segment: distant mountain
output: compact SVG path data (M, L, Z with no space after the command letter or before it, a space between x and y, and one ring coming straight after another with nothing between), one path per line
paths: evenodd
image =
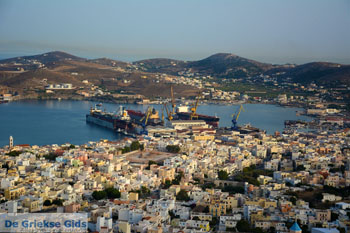
M313 62L297 66L293 69L289 69L284 76L292 78L296 82L306 84L312 82L323 84L339 83L350 84L350 65L343 65L334 63L320 62Z
M44 79L48 80L45 82L50 83L71 83L74 85L81 85L81 82L74 77L64 73L56 72L44 69L39 69L35 70L29 70L31 71L21 73L15 76L11 76L0 79L0 85L3 85L14 88L23 88L31 86L32 87L41 86L45 85L43 83L43 79Z
M84 74L92 79L96 79L96 77L114 77L113 72L127 70L131 72L146 72L151 74L158 73L165 73L171 75L186 75L191 76L191 74L202 76L207 75L220 78L242 78L260 75L260 74L277 75L280 81L288 79L296 82L305 84L313 82L324 84L350 84L350 65L343 65L334 63L320 62L314 62L301 65L274 65L260 62L228 53L218 53L201 60L195 61L185 61L163 58L147 59L138 61L131 63L113 60L108 58L88 59L75 56L64 52L55 51L38 55L30 56L26 56L0 60L0 71L9 72L20 72L45 68L50 69L56 72L76 72ZM0 73L0 80L2 80L11 74L6 73Z
M0 59L0 64L11 63L19 63L26 64L30 62L28 61L32 61L35 60L46 65L51 63L56 62L67 60L80 61L85 61L86 59L69 54L64 52L58 51L52 51L54 52L50 52L38 55L28 56L18 57L1 60Z
M138 66L143 70L148 72L165 73L175 75L179 72L186 68L186 62L184 61L172 59L162 58L156 58L152 59L147 59L134 62L132 63Z
M129 66L130 64L126 62L120 61L115 60L107 58L100 58L96 59L92 59L88 60L90 62L103 65L117 67L124 67L122 68Z
M259 62L241 57L233 54L227 53L219 53L211 56L202 60L192 62L188 63L187 67L191 68L196 71L201 73L205 73L217 76L225 76L226 78L237 77L244 77L257 75L262 73L274 67L273 65Z
M3 60L0 60L0 88L9 88L13 91L17 92L21 95L46 96L45 87L47 84L70 83L76 88L69 92L62 92L55 90L54 92L59 95L66 93L71 93L67 95L75 95L78 90L91 91L96 86L101 86L113 93L140 94L151 98L160 96L167 97L170 95L170 84L163 79L159 79L159 76L151 72L145 72L136 65L129 63L106 58L90 59L81 58L64 52L50 52L44 54L12 58ZM196 87L183 84L173 85L177 95L185 97L188 96L195 96L198 91Z

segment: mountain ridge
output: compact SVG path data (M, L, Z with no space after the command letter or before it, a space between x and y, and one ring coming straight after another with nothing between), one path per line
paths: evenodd
M279 72L285 73L278 78L282 80L290 77L294 82L305 83L316 82L323 83L338 82L350 84L350 65L344 65L336 63L326 62L311 62L299 65L287 64L282 65L266 63L246 58L230 53L217 53L200 60L192 61L185 61L167 58L156 58L139 60L131 63L105 58L88 59L80 57L61 51L52 51L47 53L30 56L17 57L0 60L0 64L5 64L24 63L26 69L30 70L39 68L36 66L30 65L25 62L29 61L36 60L47 66L52 66L60 62L62 63L72 61L93 63L113 67L125 68L131 65L137 66L140 71L151 73L165 73L171 75L181 75L181 72L185 72L195 73L200 76L210 75L219 78L245 78L265 74L272 75ZM4 68L0 66L0 70Z

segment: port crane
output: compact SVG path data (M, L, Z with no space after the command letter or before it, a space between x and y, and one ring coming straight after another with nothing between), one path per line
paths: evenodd
M196 113L198 106L199 101L201 94L201 92L199 91L197 96L196 99L195 103L192 104L190 110L192 113L190 117L191 121L193 118L197 118L198 120L198 115L196 115Z
M152 113L152 107L148 107L146 112L145 115L146 116L144 116L140 119L142 128L141 134L147 135L148 133L147 129L146 129L148 121L149 118Z
M164 126L165 125L164 112L164 108L165 108L163 104L161 107L162 114L161 117L162 125Z
M231 130L236 130L238 128L237 123L237 121L241 113L241 111L245 111L242 105L242 103L240 106L232 116L232 121L231 119L232 123Z
M176 107L174 95L173 86L171 86L171 102L172 110L171 114L173 117L175 113L175 109Z
M170 121L172 121L174 117L175 113L175 109L176 107L174 95L173 86L171 86L171 109L170 111L167 105L167 103L164 103L164 107L166 111L167 115L167 119Z

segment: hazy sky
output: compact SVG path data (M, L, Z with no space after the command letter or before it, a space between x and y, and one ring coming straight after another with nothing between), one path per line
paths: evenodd
M279 63L302 63L312 61L330 61L350 64L350 0L171 0L59 0L55 1L43 0L0 0L0 58L22 55L30 55L55 50L60 50L77 55L91 58L102 57L131 61L144 58L163 57L191 60L200 59L218 52L227 52L264 62Z

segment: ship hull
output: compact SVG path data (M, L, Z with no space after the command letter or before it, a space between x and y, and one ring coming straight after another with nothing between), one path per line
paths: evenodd
M107 117L100 115L99 115L90 114L86 115L86 122L110 129L119 132L127 134L138 134L142 131L142 127L129 121L119 119L115 119Z
M203 115L199 114L196 114L194 118L193 116L193 119L198 120L203 120L209 125L213 126L214 128L218 128L219 126L219 122L220 118L212 116ZM192 113L184 112L178 112L176 115L178 119L183 120L190 120L191 118Z
M134 123L138 124L142 124L142 121L145 117L145 113L139 112L141 111L127 110L128 114ZM158 119L148 119L148 121L147 125L155 126L160 125L162 125L161 121Z

